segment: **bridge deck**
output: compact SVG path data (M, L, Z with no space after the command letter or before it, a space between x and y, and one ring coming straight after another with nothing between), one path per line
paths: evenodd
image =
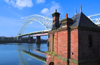
M17 36L20 37L30 35L40 34L44 33L47 33L51 30L43 30L45 31L41 31L33 32L24 34Z

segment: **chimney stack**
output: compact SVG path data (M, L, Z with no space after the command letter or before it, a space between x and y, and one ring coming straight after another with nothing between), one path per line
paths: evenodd
M54 30L58 29L60 25L59 22L59 17L60 13L57 12L57 9L54 10L56 11L52 14L53 20L53 26L52 30Z
M65 14L65 18L61 20L61 22L62 28L67 27L69 27L72 23L72 19L70 18L68 18L68 14Z

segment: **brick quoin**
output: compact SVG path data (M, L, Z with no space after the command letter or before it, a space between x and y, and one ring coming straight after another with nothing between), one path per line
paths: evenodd
M46 65L100 65L100 46L99 48L100 44L100 27L99 27L93 23L92 22L92 21L88 19L89 18L85 16L82 12L78 13L75 14L72 18L68 18L68 14L65 14L65 18L61 20L61 23L59 23L59 17L60 13L56 12L58 11L56 9L55 12L52 14L53 18L53 25L52 29L49 33L49 39L48 37L49 43L49 48L47 52L46 52L47 54Z

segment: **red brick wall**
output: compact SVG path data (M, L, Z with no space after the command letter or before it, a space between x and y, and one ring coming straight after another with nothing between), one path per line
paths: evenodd
M99 32L86 30L79 30L79 60L92 59L98 58L99 56L99 45L100 41L98 40L100 40L99 36ZM89 45L88 40L89 42L88 37L90 35L92 35L92 41L93 47L89 47Z
M54 50L55 54L65 58L69 57L68 56L67 53L68 55L68 30L62 30L60 31L54 32L49 34L49 42L50 40L49 47L49 52L51 50L52 46L52 34L54 34ZM74 30L72 30L70 34L71 34L71 53L74 53L74 55L71 54L71 59L78 60L78 30L76 29ZM59 58L54 58L54 64L57 65L67 65L67 61L63 61L58 59ZM72 63L71 62L71 64L72 64Z
M70 36L70 59L76 60L78 61L80 60L93 59L100 57L99 51L100 41L100 33L95 31L84 30L78 29L73 29L72 31L71 29ZM67 58L68 50L67 51L68 47L68 30L60 30L62 31L57 31L49 34L49 42L50 40L49 45L49 51L52 52L52 51L53 46L52 48L53 39L52 41L53 35L54 33L54 50L55 54L65 58ZM57 58L58 57L52 57L54 56L47 55L47 65L51 62L53 61L54 63L54 65L67 65L67 61L63 61ZM92 35L93 41L92 40L93 44L93 47L89 48L88 45L89 45L88 42L88 36L91 35ZM86 63L82 64L84 63L80 64L82 63L78 64L76 64L72 62L70 62L69 65L82 65L86 64L84 65L94 64L94 62L91 64L91 61L90 63ZM98 65L98 62L95 63L97 65Z
M70 62L69 65L79 65L77 64Z
M67 48L68 42L68 38L67 34L68 36L68 32L69 31L66 30L58 32L58 55L60 55L62 57L67 58Z
M51 64L49 63L52 62L53 62L53 56L49 54L45 54L47 55L46 64L47 65Z
M58 32L55 32L54 35L54 51L57 56L58 53Z
M49 51L53 50L52 49L52 34L54 34L54 50L55 54L65 58L67 58L67 47L68 43L67 45L68 41L68 35L67 37L68 33L67 30L63 30L65 31L56 32L49 34L49 42L50 40L49 45Z
M67 62L57 58L58 57L54 57L54 65L67 65Z
M54 33L54 50L55 54L65 58L67 58L67 50L68 42L68 38L67 34L68 36L68 31L66 30L62 30L64 31L59 31L51 33L49 33L49 51L52 52L52 45L53 39L52 41L53 36L52 36ZM67 61L63 61L59 59L56 57L54 59L54 65L67 65ZM50 59L51 56L47 54L47 65L51 62L51 57Z
M52 52L52 40L53 42L52 38L52 34L49 34L49 51Z
M67 61L64 61L56 57L51 56L53 55L47 54L46 65L48 65L52 62L54 62L54 65L67 65Z
M75 29L71 31L71 47L70 58L76 60L78 60L78 29Z

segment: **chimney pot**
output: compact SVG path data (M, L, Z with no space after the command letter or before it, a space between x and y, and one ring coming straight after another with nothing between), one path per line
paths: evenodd
M57 9L55 9L55 12L57 12Z
M68 18L68 14L65 14L65 18Z

